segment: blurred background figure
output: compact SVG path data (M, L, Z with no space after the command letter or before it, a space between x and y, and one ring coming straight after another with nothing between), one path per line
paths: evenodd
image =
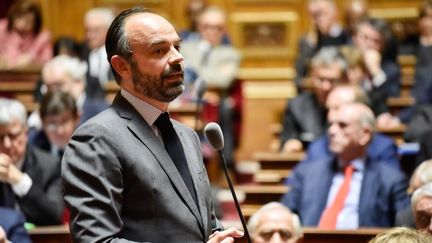
M50 92L45 95L41 102L40 110L40 114L42 121L42 129L36 132L34 136L29 138L29 142L39 148L55 156L62 157L64 150L80 120L80 116L74 99L69 93L60 91L53 91L55 92Z
M426 233L421 231L417 231L414 229L406 227L396 227L384 231L380 233L371 240L370 239L369 243L427 243L432 242L432 236Z
M3 69L8 69L28 67L40 67L53 56L52 47L51 36L50 32L42 30L42 15L39 6L35 3L29 0L17 0L10 8L6 19L0 20L0 44L0 68Z
M411 199L411 203L415 222L417 229L426 231L430 234L432 234L432 181L422 186L416 190L414 192Z
M229 166L233 165L234 159L235 136L234 131L235 117L233 100L229 97L231 89L235 84L239 69L241 60L240 52L232 46L223 43L223 39L226 34L226 16L223 10L214 6L209 6L200 13L198 17L198 30L201 38L197 40L186 41L182 42L180 51L184 58L185 72L186 94L192 90L198 84L198 80L205 82L208 89L203 98L205 103L204 112L208 111L212 112L210 121L215 121L220 123L225 139L224 153Z
M351 1L346 1L345 10L345 32L347 35L348 39L347 43L351 43L352 41L352 37L356 31L356 29L358 25L363 19L367 17L367 12L368 8L367 3L365 0L349 0Z
M7 208L0 207L0 243L31 243L29 236L24 226L25 221L23 215L19 212L15 210Z
M303 234L300 221L297 215L293 213L286 207L282 204L278 202L271 202L264 205L252 215L248 222L247 227L251 235L252 241L254 243L295 243L300 242L303 237Z
M335 2L332 0L309 0L308 5L308 11L312 25L311 30L300 39L299 44L297 57L295 65L296 71L296 76L295 80L298 91L301 92L304 84L302 80L310 74L309 64L310 60L322 47L329 46L339 46L347 43L347 36L339 22L338 17L339 14Z
M24 214L26 221L38 225L52 225L61 224L64 207L61 189L60 160L53 156L28 144L27 112L25 108L19 101L10 99L0 98L0 206L12 208L17 208Z
M317 159L308 163L300 163L295 169L289 181L290 190L282 198L282 203L299 215L303 225L310 226L317 226L323 229L354 229L362 227L393 227L397 213L409 206L409 199L406 193L407 185L404 174L393 166L373 160L367 154L367 148L373 136L375 121L373 113L366 105L358 103L350 103L342 106L329 117L329 150L333 153L331 157Z
M105 98L105 93L104 86L109 81L113 81L114 79L107 57L105 49L105 39L107 31L111 23L114 19L115 15L112 9L100 7L101 8L94 8L87 11L84 18L85 36L85 41L82 52L82 59L86 61L88 65L87 76L87 81L86 92L89 97Z
M71 56L74 57L79 57L82 51L81 50L81 46L74 38L67 36L61 36L54 42L53 51L54 56L65 55Z
M306 149L309 143L321 136L325 132L327 121L327 112L325 107L325 103L328 95L336 84L347 82L346 71L347 67L346 62L337 47L324 47L311 59L311 81L313 85L313 92L304 92L287 102L284 113L282 124L282 131L280 135L280 139L279 150L286 152L298 152Z
M51 91L56 91L60 90L68 93L75 99L77 108L80 114L80 124L87 120L106 108L108 105L105 99L96 98L85 93L86 81L86 75L87 67L86 63L76 58L64 55L60 55L47 62L42 69L42 79L43 83L42 92L44 94ZM39 129L42 128L42 121L37 110L30 115L28 123L31 128Z

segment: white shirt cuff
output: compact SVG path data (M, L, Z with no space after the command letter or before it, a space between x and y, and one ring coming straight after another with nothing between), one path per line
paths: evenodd
M11 186L14 192L18 197L22 197L26 195L29 191L32 185L32 179L26 173L22 176L24 177L17 183Z
M376 75L373 77L372 82L374 87L379 87L385 82L387 78L385 73L383 72L385 71L382 71L380 72Z

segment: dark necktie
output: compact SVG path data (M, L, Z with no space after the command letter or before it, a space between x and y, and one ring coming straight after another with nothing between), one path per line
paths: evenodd
M155 122L155 124L159 130L163 140L166 149L168 153L175 165L193 198L196 204L197 203L196 194L193 184L192 178L190 173L181 142L170 120L168 113L165 112L161 114Z

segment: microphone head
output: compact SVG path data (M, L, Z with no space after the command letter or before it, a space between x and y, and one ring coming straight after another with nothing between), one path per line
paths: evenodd
M223 149L224 145L224 141L223 134L220 127L217 123L213 122L211 122L206 125L204 129L205 134L211 145L215 150L219 151Z

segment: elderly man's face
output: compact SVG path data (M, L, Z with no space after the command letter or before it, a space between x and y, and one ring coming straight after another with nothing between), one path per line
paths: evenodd
M105 43L106 33L107 35L108 27L109 27L104 20L104 18L99 18L95 16L95 17L90 18L86 19L84 24L85 30L85 37L88 45L90 49L94 49L102 47Z
M359 114L354 110L348 109L345 107L340 107L333 115L328 117L329 121L329 126L328 130L330 145L330 150L338 155L342 154L355 153L361 145L359 143L361 136L361 128L359 120Z
M287 213L280 210L271 210L262 215L259 220L253 239L253 243L295 243L299 238L295 233L294 227L292 224L292 220L291 216Z
M130 40L132 52L132 61L131 65L132 79L135 91L144 96L163 102L170 102L183 92L184 88L183 77L183 56L179 53L180 43L180 38L171 24L161 17L153 14L145 13L133 16L129 19L125 26L127 34Z
M199 19L198 25L198 29L203 39L209 42L211 45L216 46L221 44L225 31L225 19L224 15L218 12L210 12L203 14Z
M25 153L26 147L28 141L27 132L27 128L20 123L18 119L13 119L12 122L7 125L0 125L0 153L4 153L8 155L11 159L14 164L15 164L22 159Z
M419 199L414 209L416 228L419 229L425 230L431 234L432 234L432 198L430 197L424 196Z

